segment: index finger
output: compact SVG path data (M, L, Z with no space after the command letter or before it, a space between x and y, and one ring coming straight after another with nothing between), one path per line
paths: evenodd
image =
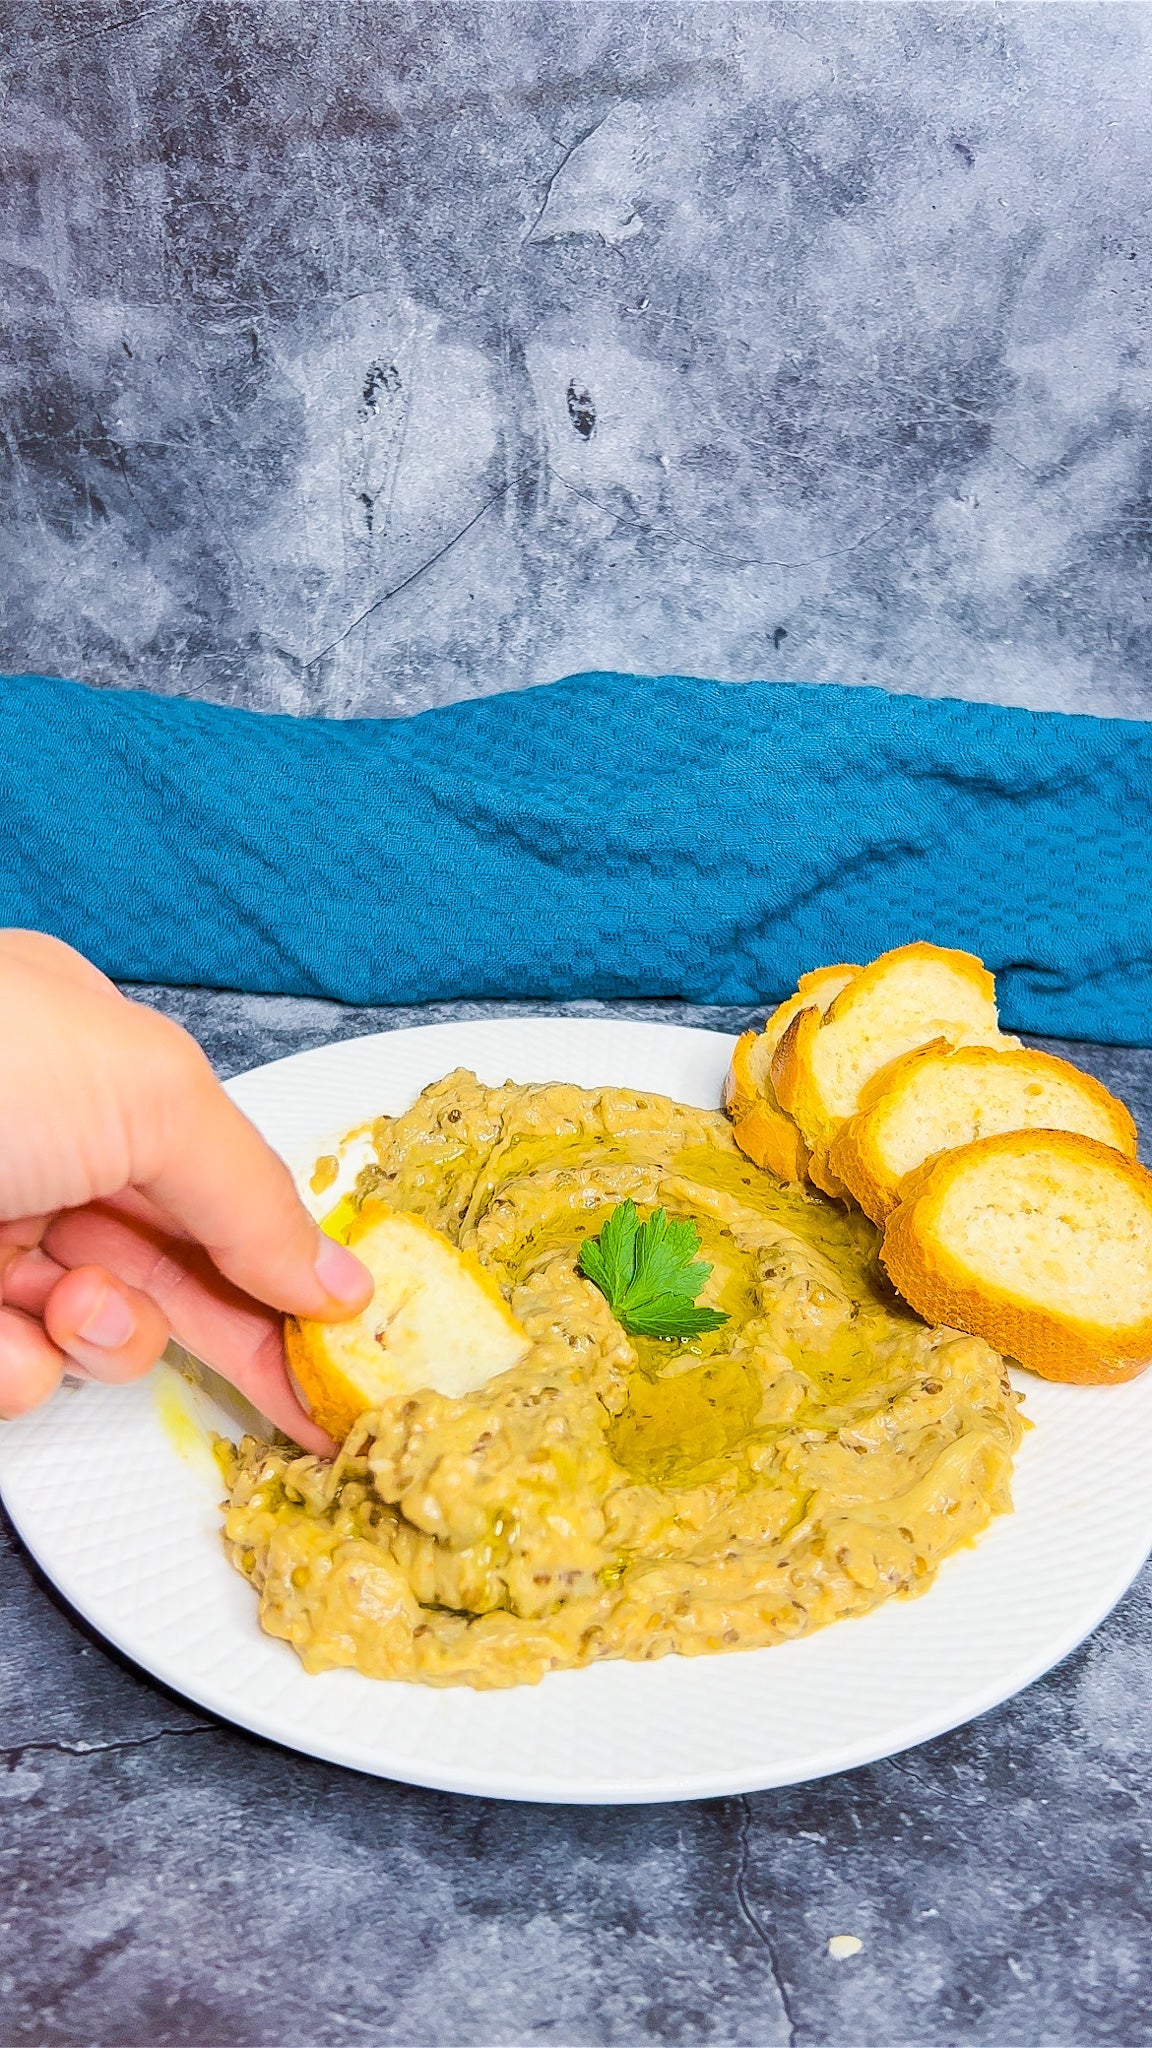
M359 1312L372 1296L372 1277L350 1251L327 1236L303 1206L287 1166L223 1090L199 1046L177 1026L146 1012L150 1019L148 1057L143 1070L138 1066L125 1093L131 1121L132 1183L206 1249L217 1268L238 1287L268 1305L313 1319L338 1320Z

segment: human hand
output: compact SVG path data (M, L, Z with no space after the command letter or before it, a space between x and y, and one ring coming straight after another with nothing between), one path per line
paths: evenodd
M324 1235L302 1205L287 1168L223 1091L195 1041L175 1024L122 996L96 968L63 943L32 932L0 930L0 1416L13 1417L48 1398L70 1360L95 1380L119 1382L142 1376L158 1360L171 1335L224 1376L303 1447L326 1452L331 1444L301 1408L286 1374L279 1311L335 1321L357 1314L371 1296L372 1279L353 1254Z

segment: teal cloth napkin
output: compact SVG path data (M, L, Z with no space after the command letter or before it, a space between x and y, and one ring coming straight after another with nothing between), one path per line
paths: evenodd
M918 936L977 951L996 972L1006 1026L1115 1042L1152 1042L1152 725L884 694L873 689L596 674L393 720L301 720L38 677L0 678L0 920L58 933L119 979L328 996L358 1003L412 1003L451 998L679 997L707 1003L767 1003L791 989L799 972L825 961L860 960Z

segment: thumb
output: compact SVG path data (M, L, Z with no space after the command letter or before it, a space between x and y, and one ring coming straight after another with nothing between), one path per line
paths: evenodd
M373 1280L356 1256L322 1232L301 1201L288 1168L226 1094L196 1043L178 1027L157 1017L147 1088L136 1085L132 1097L134 1184L207 1250L218 1270L248 1294L277 1309L321 1320L338 1320L356 1314L372 1298Z

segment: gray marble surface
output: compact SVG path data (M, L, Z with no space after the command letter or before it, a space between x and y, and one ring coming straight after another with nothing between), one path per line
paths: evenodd
M322 0L0 0L0 665L293 711L395 712L598 667L854 682L1024 704L1151 715L1152 645L1147 592L1152 461L1151 10L1140 4L828 4L828 0Z
M519 2048L519 2044L796 2044L796 2048L1092 2048L1152 2041L1149 1897L1152 1825L1152 1572L1146 1570L1103 1628L1044 1681L967 1728L886 1763L810 1786L740 1799L624 1810L532 1808L454 1798L364 1778L295 1756L209 1720L137 1673L76 1624L6 1532L0 1550L3 1825L0 1829L0 2043L95 2048L347 2048ZM329 1004L148 989L141 993L192 1027L225 1073L331 1038L449 1015L499 1013L492 1004L432 1013L343 1011ZM1065 1049L1121 1090L1152 1134L1152 1052L1080 1046ZM611 1011L734 1028L756 1013L693 1012L676 1005L611 1005ZM853 1933L861 1951L836 1962L827 1942Z

